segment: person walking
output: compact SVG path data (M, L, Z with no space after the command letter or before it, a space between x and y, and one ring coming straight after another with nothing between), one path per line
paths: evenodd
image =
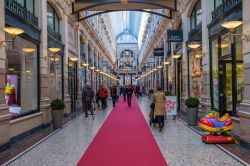
M114 108L116 103L117 97L117 90L115 85L113 85L113 87L111 89L111 94L113 105Z
M102 105L102 109L105 109L107 107L106 100L108 96L108 92L106 88L102 85L101 84L99 91L99 96L101 100Z
M99 93L99 88L96 93L96 103L99 111L100 107L99 100L100 100Z
M153 102L155 105L154 114L154 118L157 119L158 125L159 123L159 129L160 127L159 131L161 132L164 126L164 120L166 113L165 100L165 94L162 90L160 86L159 87L158 85L157 90L153 95Z
M136 92L135 93L137 98L139 98L140 97L140 93L141 89L140 90L140 85L137 85L136 88Z
M127 91L126 93L127 89L125 86L122 88L123 99L124 97L124 102L126 102L126 95Z
M82 93L82 101L83 107L85 114L85 118L88 118L88 111L89 109L94 120L95 116L93 112L92 102L94 98L94 92L92 88L90 87L92 86L86 85L83 90Z
M131 85L128 85L126 91L127 98L128 106L131 107L131 102L133 91L133 89Z

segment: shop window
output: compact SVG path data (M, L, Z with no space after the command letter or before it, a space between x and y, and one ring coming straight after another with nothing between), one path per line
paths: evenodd
M18 117L26 114L34 112L38 110L38 106L37 75L37 45L29 41L17 36L15 42L14 49L11 47L6 47L7 64L6 65L6 76L5 99L6 103L9 107L10 114L14 117ZM10 40L13 38L9 34L5 34L6 36L6 40ZM29 52L22 50L25 48L29 48L34 50Z
M54 30L54 31L59 33L60 32L59 25L60 27L59 23L60 21L58 16L56 12L53 7L49 4L47 4L47 22L49 27Z
M202 67L201 63L202 61L200 56L196 56L201 54L201 50L196 50L195 52L191 51L190 53L189 51L189 62L190 80L190 96L195 97L200 99L202 95Z
M199 0L193 9L193 10L190 17L191 29L193 29L197 26L202 22L202 12L201 5L201 1Z
M35 13L34 6L34 0L18 0L16 1L27 9L32 13Z
M219 110L219 77L218 60L218 50L219 48L218 39L216 39L212 41L212 81L213 87L212 85L213 92L212 92L213 97L213 101L211 102L213 102L212 106L213 104L213 109L215 110Z
M55 56L51 54L50 56L49 54L49 61L48 59L49 67L49 96L51 100L58 99L62 99L63 92L62 91L62 56L60 55L55 55Z

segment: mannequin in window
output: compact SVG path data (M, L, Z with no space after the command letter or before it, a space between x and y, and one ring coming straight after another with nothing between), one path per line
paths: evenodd
M6 105L8 105L9 101L10 93L11 95L12 85L10 80L7 80L7 83L5 89L5 95Z

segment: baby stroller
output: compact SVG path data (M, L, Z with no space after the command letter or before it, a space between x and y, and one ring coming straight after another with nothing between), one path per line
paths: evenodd
M154 118L154 111L155 105L153 102L150 106L151 110L150 111L149 118L150 116L149 123L150 126L153 124L159 123L156 121L158 120Z

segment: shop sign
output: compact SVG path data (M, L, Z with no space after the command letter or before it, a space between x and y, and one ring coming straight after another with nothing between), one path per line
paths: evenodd
M177 115L177 97L175 96L166 96L165 104L166 108L167 115Z
M168 30L167 33L168 38L168 42L183 42L183 30Z
M155 48L154 51L154 56L164 56L164 48Z

